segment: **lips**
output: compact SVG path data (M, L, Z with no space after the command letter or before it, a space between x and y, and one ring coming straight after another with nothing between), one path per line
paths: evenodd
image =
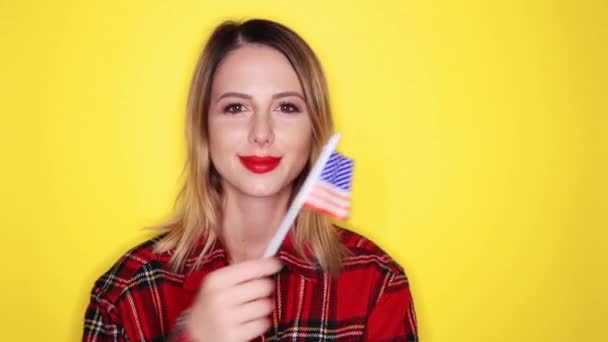
M281 160L281 157L265 156L239 156L240 161L246 168L252 172L260 174L269 172L275 169L279 164Z

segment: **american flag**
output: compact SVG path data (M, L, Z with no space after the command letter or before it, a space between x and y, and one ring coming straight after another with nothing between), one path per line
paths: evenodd
M314 183L304 202L304 206L312 210L320 212L345 221L349 216L351 197L351 187L354 161L334 151L324 166L320 176Z

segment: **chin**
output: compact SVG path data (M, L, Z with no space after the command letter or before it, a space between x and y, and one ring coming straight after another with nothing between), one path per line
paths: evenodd
M244 193L250 196L257 197L269 197L274 196L280 193L282 188L276 184L259 183L255 184L250 184L243 189L240 190Z

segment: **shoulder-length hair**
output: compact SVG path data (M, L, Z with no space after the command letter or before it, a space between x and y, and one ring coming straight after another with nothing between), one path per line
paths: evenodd
M333 132L333 121L329 102L327 82L321 64L310 46L296 33L282 24L262 19L252 19L244 22L226 21L215 28L201 53L192 78L187 104L186 123L185 127L187 150L183 173L185 180L176 200L172 218L155 228L167 232L156 244L156 253L171 252L170 266L175 270L180 270L202 240L203 247L194 265L195 269L220 234L222 193L220 178L209 157L208 133L208 117L212 80L218 64L228 53L246 44L261 44L278 50L289 60L298 77L304 92L305 100L312 124L312 145L308 163L294 182L293 192L297 193L312 165L319 155L323 145ZM337 273L340 268L341 258L345 252L334 227L325 216L303 209L297 218L293 231L294 244L300 255L306 258L305 250L311 251L323 269L330 273Z

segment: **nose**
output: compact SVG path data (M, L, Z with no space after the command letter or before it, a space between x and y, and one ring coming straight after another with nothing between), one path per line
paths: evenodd
M249 138L250 142L258 145L261 147L272 144L274 137L274 133L271 120L270 115L266 115L262 113L257 113L253 115L252 121L253 120L250 131Z

